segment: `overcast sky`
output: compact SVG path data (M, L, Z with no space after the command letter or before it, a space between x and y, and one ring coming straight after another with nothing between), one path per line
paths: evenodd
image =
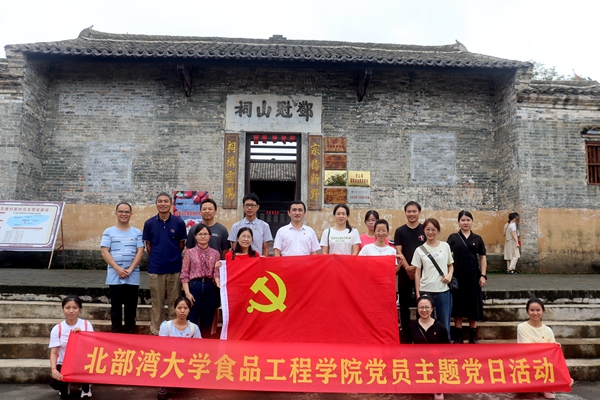
M127 0L75 1L24 0L20 1L4 1L0 8L0 57L5 57L4 46L10 44L55 41L75 38L81 30L93 25L95 30L118 33L259 38L268 38L274 34L280 34L290 39L305 39L431 45L453 44L457 39L472 52L521 61L533 60L541 62L548 67L555 66L559 73L571 76L573 69L580 76L600 80L600 58L597 21L600 10L600 2L591 0L571 0L567 2L558 2L535 0L482 0L476 1L428 0L369 0L318 0L259 0L131 1Z

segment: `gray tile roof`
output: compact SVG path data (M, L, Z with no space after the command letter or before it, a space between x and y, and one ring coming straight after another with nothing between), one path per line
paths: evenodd
M535 80L530 82L529 86L520 93L525 94L567 94L600 95L600 83L592 80L585 80L577 81L573 80L565 81L549 81Z
M82 31L76 39L53 42L7 45L6 49L18 52L57 55L108 57L191 59L216 60L254 60L299 62L308 61L327 63L354 63L367 65L422 66L443 67L500 68L519 68L529 63L503 59L470 52L458 41L454 44L438 46L426 46L374 43L303 40L288 40L279 34L267 39L168 36L106 33L87 28Z
M272 181L285 182L296 181L296 162L284 163L260 162L252 162L250 166L250 179L256 181Z

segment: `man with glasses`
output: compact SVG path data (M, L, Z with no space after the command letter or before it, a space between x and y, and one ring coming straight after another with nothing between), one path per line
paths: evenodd
M111 332L126 333L133 333L136 323L136 315L140 277L139 265L144 253L144 244L142 238L142 232L129 224L132 213L132 206L125 202L121 202L116 207L117 224L106 229L103 233L101 241L101 254L108 265L106 283L109 287L111 306ZM125 309L125 323L123 328L122 319L123 315L122 310L123 304Z
M267 257L269 256L269 242L273 241L273 239L269 225L265 222L257 218L257 212L260 207L258 196L254 193L249 193L243 197L243 210L245 217L240 221L234 223L228 237L234 251L237 240L237 232L243 227L248 227L252 229L253 235L252 248L261 255Z
M175 319L174 301L181 295L181 288L180 275L182 267L182 253L187 235L184 220L171 214L172 201L169 194L162 192L156 198L157 215L150 218L144 224L143 237L149 257L148 262L148 275L152 305L150 330L153 335L159 335L160 325L164 320L164 304L167 300L169 320Z

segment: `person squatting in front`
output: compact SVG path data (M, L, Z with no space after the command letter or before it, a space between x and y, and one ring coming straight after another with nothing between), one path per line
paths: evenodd
M61 399L66 399L70 397L71 388L69 383L63 381L63 376L60 371L61 371L66 349L71 333L75 333L81 331L93 332L93 328L90 322L79 317L82 306L82 301L77 295L68 295L63 298L62 303L62 310L66 319L55 326L51 330L49 346L50 350L51 378L50 386L58 391ZM91 384L85 383L81 385L81 398L92 398Z
M195 323L188 321L188 316L190 312L191 303L185 296L181 296L174 301L174 308L176 316L174 320L165 321L160 325L159 336L167 337L190 338L202 338L202 337L199 327ZM158 389L157 400L166 400L169 395L167 388L163 387Z

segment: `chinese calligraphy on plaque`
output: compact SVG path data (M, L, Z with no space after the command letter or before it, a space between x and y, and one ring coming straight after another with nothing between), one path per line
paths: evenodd
M236 208L237 204L237 187L238 165L239 138L238 134L225 134L224 145L224 158L223 181L223 208Z
M320 210L322 205L322 172L323 168L322 161L322 137L319 135L309 135L308 140L309 155L308 174L308 204L307 206L309 210Z
M234 131L289 132L302 132L321 133L321 125L322 103L320 96L280 96L269 94L261 95L228 95L226 107L226 129Z

